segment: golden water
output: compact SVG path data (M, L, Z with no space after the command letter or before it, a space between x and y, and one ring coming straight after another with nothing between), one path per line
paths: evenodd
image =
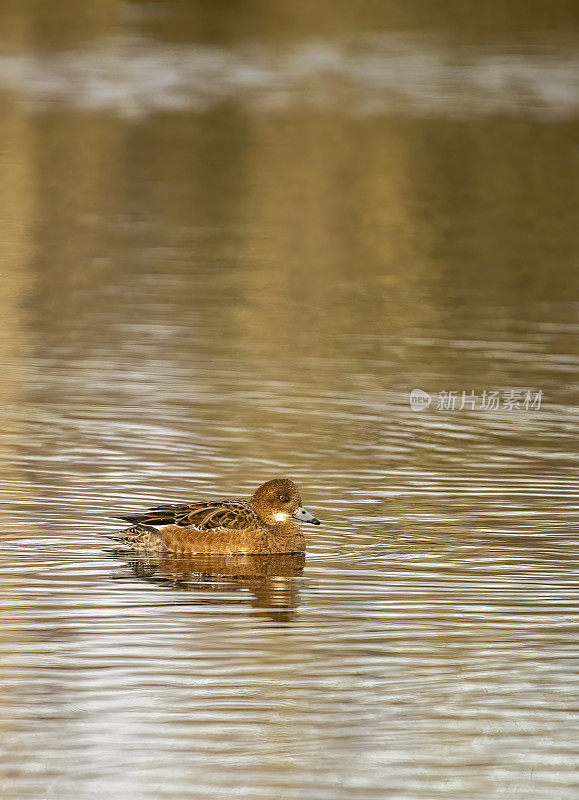
M577 230L577 63L569 33L575 12L570 4L485 4L479 14L445 16L440 4L286 4L95 3L0 3L0 135L0 338L2 538L0 552L0 795L3 799L166 798L490 800L572 800L579 784L577 705L577 489ZM305 505L324 525L309 526L306 558L214 560L137 558L103 537L116 529L109 515L165 501L248 494L262 481L287 474L301 485ZM411 412L408 395L416 387L428 392L542 391L540 409L439 409Z

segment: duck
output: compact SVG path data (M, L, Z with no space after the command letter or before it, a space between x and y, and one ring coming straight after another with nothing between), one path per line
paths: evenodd
M275 478L260 485L249 499L202 500L186 504L172 504L156 506L140 513L119 515L115 518L132 524L112 538L140 551L169 552L182 555L260 555L305 552L306 542L299 523L321 525L320 521L303 507L299 489L293 481L287 478Z

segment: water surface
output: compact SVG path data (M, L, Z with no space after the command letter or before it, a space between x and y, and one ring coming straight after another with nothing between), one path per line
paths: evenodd
M84 13L55 2L53 23L35 5L0 3L6 35L0 60L1 125L0 358L2 370L0 609L2 614L0 795L4 798L217 798L343 800L354 798L572 800L578 788L577 651L578 480L577 475L577 122L576 61L564 12L554 11L549 25L535 3L507 21L492 2L475 22L422 9L415 20L399 10L311 12L302 4L237 13L187 4L87 3ZM309 529L306 557L211 559L136 556L105 537L116 529L111 514L164 501L250 494L261 481L284 474L295 479L323 527ZM416 387L434 395L430 408L412 412L408 393ZM499 392L499 409L481 408L483 393ZM457 392L456 408L438 408L443 392ZM524 409L526 392L541 393L541 405ZM459 408L463 392L476 394L475 408ZM506 399L514 390L520 406L509 409Z

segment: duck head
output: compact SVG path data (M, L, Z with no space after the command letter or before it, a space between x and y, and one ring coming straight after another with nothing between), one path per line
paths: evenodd
M294 482L288 479L273 479L261 485L251 498L252 505L261 519L268 525L272 525L285 522L292 518L300 522L307 522L318 526L320 522L303 507L299 491Z

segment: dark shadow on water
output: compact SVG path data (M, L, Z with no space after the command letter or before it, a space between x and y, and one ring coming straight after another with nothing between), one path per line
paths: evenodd
M118 548L108 552L115 557L124 560L128 569L114 575L115 579L134 577L173 590L184 591L198 594L193 600L194 605L232 605L231 592L239 593L239 602L245 605L248 600L259 616L270 618L277 622L290 622L294 617L299 603L298 582L294 579L302 574L305 562L305 554L247 555L215 556L209 555L185 556L168 553L138 553Z

